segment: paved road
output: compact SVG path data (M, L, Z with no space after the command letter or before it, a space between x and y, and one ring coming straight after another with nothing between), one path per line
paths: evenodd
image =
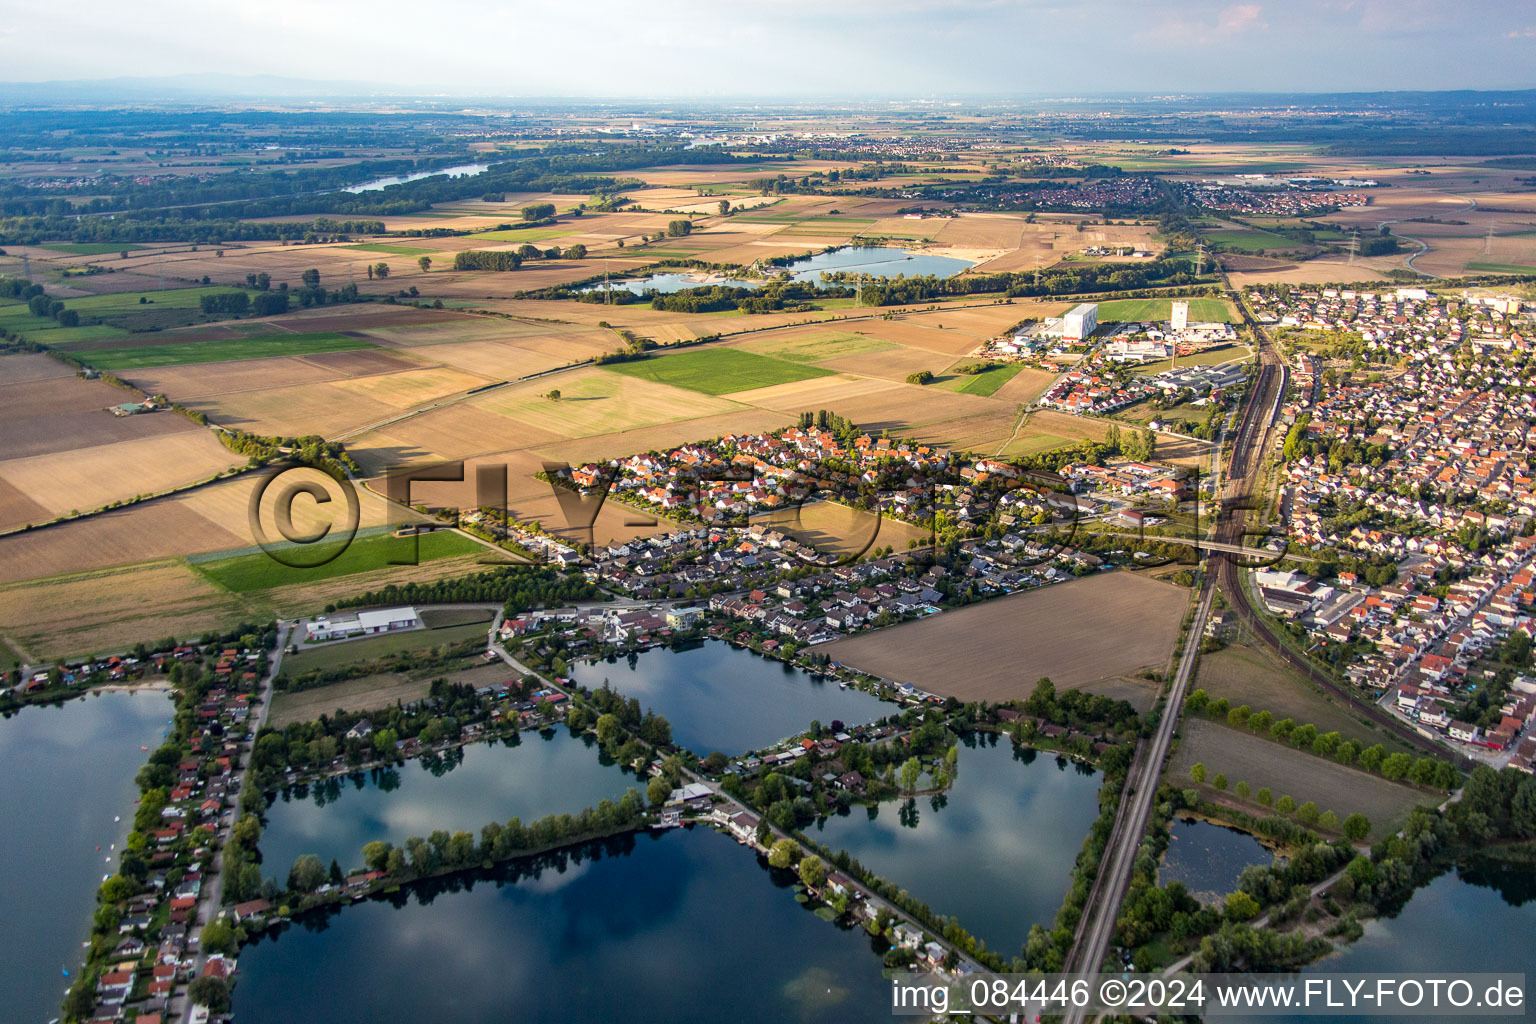
M221 812L220 841L228 836L228 826L222 824L223 814L228 813L238 819L241 799L250 780L250 763L255 737L267 720L271 705L274 681L279 671L291 628L286 622L279 621L276 650L257 692L258 702L249 723L248 739L241 744L240 763L233 788L234 808L229 812ZM219 916L222 906L224 875L221 855L216 855L205 872L206 883L200 891L195 920L188 936L188 948L197 947L192 969L193 978L199 976L207 959L200 942L203 928ZM173 996L168 1009L167 1021L186 1020L191 1007L186 1003L184 987Z

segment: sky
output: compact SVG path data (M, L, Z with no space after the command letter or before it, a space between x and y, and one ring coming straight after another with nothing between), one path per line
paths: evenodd
M983 94L1097 95L1114 92L1343 91L1536 88L1536 4L1528 0L808 0L627 0L501 0L304 0L287 4L211 3L206 0L70 0L66 3L0 0L0 81L37 81L215 73L377 83L395 94L721 97L755 95L928 97Z

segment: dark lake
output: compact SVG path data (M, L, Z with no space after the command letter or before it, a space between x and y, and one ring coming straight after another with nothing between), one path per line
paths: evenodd
M983 733L961 747L955 783L945 795L881 804L872 818L868 809L856 806L848 816L832 817L808 834L833 850L845 849L864 865L903 888L938 914L957 917L964 928L1007 957L1018 954L1033 923L1050 927L1067 891L1070 872L1098 810L1099 773L1024 748L1015 755L1010 739Z
M243 950L234 1001L236 1020L301 1024L370 1024L386 1020L473 1024L651 1021L675 1024L738 1022L817 1024L890 1020L887 987L868 935L823 921L796 902L787 878L771 874L756 856L723 835L700 829L641 834L552 856L416 887L294 923L274 938L263 937Z
M153 748L160 744L171 714L170 696L158 690L133 693L115 692L73 700L59 707L31 707L0 723L0 822L0 858L12 872L26 871L24 883L14 877L0 889L0 941L7 953L0 962L0 990L6 994L7 1019L40 1024L58 1016L61 998L72 980L61 972L80 968L99 882L116 868L117 852L129 831L138 791L133 779Z
M1198 820L1175 819L1171 824L1171 841L1158 872L1159 885L1180 880L1195 897L1207 902L1222 898L1234 890L1242 870L1252 864L1270 864L1273 855L1254 837L1237 830Z
M841 689L835 681L814 680L809 673L716 640L679 651L660 647L629 658L570 666L575 681L596 689L607 679L614 689L669 719L675 742L702 755L717 750L732 756L767 746L806 729L814 718L826 726L835 720L851 725L876 720L898 709L854 688Z

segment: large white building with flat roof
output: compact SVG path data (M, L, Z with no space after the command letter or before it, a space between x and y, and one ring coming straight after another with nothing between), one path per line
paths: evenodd
M1082 303L1067 312L1063 318L1063 339L1069 341L1085 340L1092 335L1098 324L1098 306L1094 303Z
M413 607L396 608L362 611L350 616L327 616L314 619L305 624L306 640L316 642L337 639L350 636L382 633L419 627L421 623L417 610Z

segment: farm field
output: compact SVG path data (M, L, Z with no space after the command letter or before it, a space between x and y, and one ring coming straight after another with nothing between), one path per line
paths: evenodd
M497 390L473 401L474 407L532 428L546 430L569 439L722 414L745 409L741 404L696 390L689 390L633 375L607 372L606 368L585 368L548 380L533 381ZM556 388L559 392L559 399L544 397Z
M210 363L366 349L376 347L358 339L327 332L307 334L279 334L225 341L191 341L160 345L147 345L118 348L88 348L76 350L76 354L90 365L102 370L117 371L198 363Z
M33 509L19 519L0 504L0 526L10 527L66 514L94 510L111 503L204 480L247 461L221 444L209 430L193 429L2 461L0 467L0 502L6 494L19 495L42 512L41 516Z
M242 598L224 592L180 562L160 562L146 565L84 573L0 587L0 621L6 638L30 661L113 652L129 648L139 641L173 635L180 637L195 636L210 630L225 629L245 619L257 618Z
M1023 369L1022 364L1010 363L990 368L980 373L968 375L959 375L942 385L953 384L952 390L964 394L983 396L991 396Z
M792 328L770 332L766 337L744 342L740 347L746 351L796 363L814 364L824 366L834 361L847 360L896 350L899 346L892 342L845 331L820 328Z
M1268 709L1276 719L1292 718L1299 724L1312 723L1322 733L1338 731L1344 739L1353 739L1365 746L1381 743L1390 753L1399 751L1415 753L1414 748L1372 723L1358 719L1339 699L1316 688L1271 660L1261 650L1239 644L1202 656L1192 687L1205 689L1212 699L1226 697L1233 707L1246 704L1256 712Z
M1255 793L1260 787L1270 787L1275 799L1288 794L1299 804L1310 800L1321 810L1334 810L1340 819L1358 811L1370 818L1373 840L1390 834L1400 828L1413 806L1441 803L1444 795L1398 783L1268 740L1256 738L1247 732L1203 719L1187 719L1180 724L1181 741L1171 757L1164 777L1174 786L1190 786L1189 769L1196 761L1205 765L1210 780L1219 772L1226 775L1231 785L1246 780ZM1264 809L1256 803L1246 805L1257 814Z
M263 551L219 559L191 559L196 568L219 585L234 592L247 593L300 584L465 555L496 555L494 551L475 540L457 532L442 530L416 537L417 550L413 553L411 539L384 532L358 537L340 553L325 563L306 568L286 565ZM338 548L321 542L314 550L304 550L290 557L316 560Z
M830 371L735 349L712 348L704 350L662 356L604 366L607 371L714 395L729 394L830 375Z
M1131 674L1144 667L1166 670L1187 603L1189 591L1130 573L1116 571L1058 584L832 642L822 648L836 662L958 700L1002 701L1027 697L1040 677L1050 677L1058 689L1077 688L1093 693L1095 681Z

